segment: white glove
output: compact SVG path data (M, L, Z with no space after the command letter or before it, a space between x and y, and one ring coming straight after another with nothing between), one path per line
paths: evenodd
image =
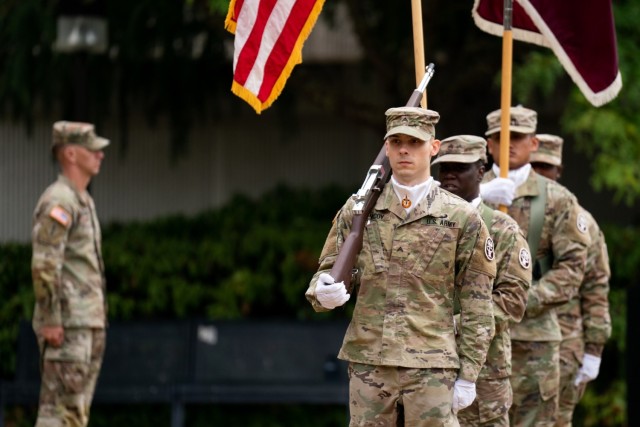
M579 384L588 382L595 379L598 375L601 361L601 358L590 354L585 354L583 358L582 365L577 374L574 383L575 386L578 386Z
M514 182L507 178L502 178L498 177L488 182L480 184L480 194L482 199L490 203L495 204L510 206L515 196L516 187Z
M476 387L475 383L467 381L462 379L457 379L454 386L452 409L454 413L456 413L472 404L476 397Z
M350 296L347 292L344 282L335 283L335 279L327 273L321 273L317 281L315 291L317 300L324 308L333 309L344 304L349 300Z

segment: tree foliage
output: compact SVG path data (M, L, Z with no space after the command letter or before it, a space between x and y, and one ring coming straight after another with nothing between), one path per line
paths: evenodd
M640 35L637 23L640 18L640 3L627 0L614 3L618 47L619 65L623 81L623 87L617 98L601 107L593 107L571 83L557 60L549 50L541 50L530 53L524 63L513 79L518 81L518 87L514 87L521 99L546 103L559 103L562 111L561 126L566 135L574 141L578 149L585 153L592 162L593 171L590 181L594 189L614 192L616 201L632 205L640 195L640 116L636 113L640 107L640 59L637 54L637 40ZM564 93L568 85L572 88L565 102L557 93Z

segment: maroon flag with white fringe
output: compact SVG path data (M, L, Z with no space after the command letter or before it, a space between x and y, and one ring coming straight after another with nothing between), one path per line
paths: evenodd
M515 40L532 43L551 48L567 72L590 103L596 106L600 106L614 99L622 88L622 79L619 71L614 20L611 0L515 0L513 4L512 33ZM494 35L503 36L503 0L475 0L472 12L473 20L480 29Z

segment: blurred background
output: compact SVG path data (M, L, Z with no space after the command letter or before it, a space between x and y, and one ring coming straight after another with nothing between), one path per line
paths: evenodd
M19 374L19 322L31 319L30 239L31 215L38 197L57 174L49 149L52 122L62 119L95 122L98 134L111 139L101 173L90 186L103 228L103 249L108 279L109 316L116 326L145 321L147 325L185 325L191 347L211 335L199 328L219 322L278 322L312 324L319 321L346 322L350 309L316 315L303 297L333 217L347 197L357 190L383 142L385 109L405 104L415 86L410 2L339 0L327 2L302 52L303 63L295 67L279 99L260 115L230 91L232 79L233 35L223 29L229 3L225 0L0 0L0 379L12 382ZM637 300L640 257L640 117L640 58L636 55L640 2L620 0L614 6L623 89L615 100L597 109L586 101L550 50L514 41L513 105L522 104L539 112L538 131L564 137L564 172L561 180L594 216L606 234L612 270L610 301L613 329L598 379L590 385L576 413L576 426L627 426L640 419L630 378L639 378L632 338L637 335L638 316L625 302ZM441 139L456 134L485 134L487 113L500 107L501 39L478 30L471 17L472 1L423 0L422 4L426 61L435 63L435 75L428 87L428 107L441 113L436 135ZM90 425L178 425L177 417L186 425L325 426L346 424L346 403L280 402L208 402L205 397L176 413L167 405L139 401L132 395L130 401L95 402ZM33 425L37 404L27 403L4 406L5 426ZM81 16L96 25L85 42L73 42L74 19ZM261 352L254 335L243 336L247 351ZM155 357L172 358L170 345ZM324 379L333 367L322 366Z

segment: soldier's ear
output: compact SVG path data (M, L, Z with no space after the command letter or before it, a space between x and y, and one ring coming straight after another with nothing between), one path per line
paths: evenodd
M480 165L479 163L478 171L477 182L482 182L483 176L484 178L485 169L485 165L481 163Z
M441 141L437 139L433 138L431 142L431 157L432 157L436 156L439 151L441 143Z
M531 138L531 152L537 151L539 147L539 141L536 135L533 135Z

